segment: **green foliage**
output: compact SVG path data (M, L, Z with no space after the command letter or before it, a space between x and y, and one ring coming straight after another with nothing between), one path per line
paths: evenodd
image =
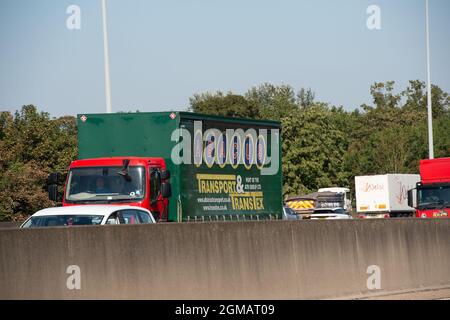
M250 102L253 106L257 106L259 109L260 118L267 119L279 120L298 108L294 91L291 86L285 85L277 86L267 83L265 83L259 86L251 88L245 95L245 99Z
M46 191L46 180L49 173L53 171L65 172L71 161L75 158L77 153L76 132L76 121L74 117L63 117L56 119L50 119L48 114L43 112L39 113L35 106L27 105L13 115L8 112L1 112L0 117L0 220L22 220L27 216L44 207L53 205L48 199Z
M362 105L360 109L350 111L315 101L315 93L309 89L301 89L297 92L290 86L265 83L250 89L243 95L222 92L195 94L190 100L190 110L201 113L244 118L279 120L282 124L283 184L285 196L308 193L321 187L342 186L354 187L354 176L366 174L407 173L417 173L420 160L428 157L427 115L427 95L425 83L414 79L404 91L397 92L393 81L373 84L370 89L374 105ZM15 113L0 112L0 220L21 220L40 209L54 204L47 199L47 174L56 171L66 173L68 165L77 155L77 138L76 119L70 116L51 119L47 113L38 111L34 105L26 105ZM450 96L437 86L432 86L435 157L450 157Z
M322 187L345 184L348 177L343 169L343 160L342 156L345 152L347 143L344 132L341 130L333 117L333 113L326 107L322 106L313 106L305 110L297 110L289 117L282 118L282 135L283 143L282 147L283 157L283 175L284 193L289 194L307 193Z
M259 118L259 111L257 107L242 96L229 93L225 95L219 91L215 93L195 94L190 100L191 105L190 110L198 113L209 114L233 117L250 118Z
M301 89L296 93L294 89L287 85L277 86L267 83L252 88L242 97L233 104L234 115L230 113L226 97L234 94L196 95L191 101L191 111L198 112L235 116L277 120L282 122L283 181L284 195L304 194L322 187L335 186L354 186L354 176L369 174L404 173L418 173L419 161L428 157L427 116L427 94L425 84L419 80L409 81L408 87L403 92L395 92L395 82L375 83L369 88L373 99L373 105L362 105L360 109L349 112L340 107L336 107L315 101L315 94L310 90ZM450 96L439 87L432 85L432 98L434 125L435 157L450 157ZM197 103L198 97L202 97L201 104ZM247 108L251 107L251 113Z

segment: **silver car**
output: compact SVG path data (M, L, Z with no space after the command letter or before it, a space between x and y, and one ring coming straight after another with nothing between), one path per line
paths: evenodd
M294 210L286 206L283 206L283 215L282 219L285 220L300 220L302 219L301 215L297 214Z
M323 219L327 220L348 219L353 219L353 218L349 212L342 208L333 208L329 209L315 209L313 213L311 215L310 219L315 220L319 220Z

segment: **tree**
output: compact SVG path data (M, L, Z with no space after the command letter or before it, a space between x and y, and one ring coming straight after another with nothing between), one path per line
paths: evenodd
M434 120L434 140L435 156L438 158L450 157L450 113L449 115L443 116L438 119Z
M63 117L56 119L50 119L48 113L38 112L35 106L28 105L23 107L13 115L8 112L2 113L0 117L0 220L20 220L42 208L54 205L47 199L46 186L46 180L49 173L56 170L65 172L71 161L75 159L77 153L76 132L76 121L74 117Z
M301 89L297 92L289 85L274 85L267 82L250 89L243 95L222 92L195 94L190 100L189 110L201 113L216 115L257 119L269 119L281 121L283 181L283 191L285 195L306 194L321 187L338 186L348 186L353 189L355 175L398 173L418 173L420 159L428 158L427 107L427 95L425 83L413 79L404 91L396 94L393 81L373 84L370 89L374 105L364 105L353 111L348 111L341 107L330 106L315 100L315 93L310 89ZM28 105L13 114L6 112L0 112L0 220L21 220L41 208L53 205L47 198L46 187L47 174L54 171L65 172L70 163L77 155L77 138L76 118L69 116L51 119L46 112L38 112L36 106ZM450 157L450 99L448 94L436 85L432 85L434 142L435 157Z
M297 94L297 103L300 109L301 108L307 108L313 105L314 104L315 94L309 87L306 91L304 88L301 88Z
M376 108L386 110L384 109L389 109L396 108L401 98L401 94L394 94L394 89L395 81L389 81L385 83L376 82L370 87L370 92L373 98L373 101L376 107ZM363 109L367 111L367 105L363 105Z
M290 115L294 111L298 109L296 102L295 93L291 86L285 85L276 86L269 83L265 83L251 89L245 94L245 98L253 105L260 109L260 117L264 119L277 120Z
M218 91L214 93L195 94L190 100L190 110L197 113L209 114L232 117L249 118L260 118L260 111L255 105L251 103L242 96L234 94L230 92L225 95L222 92Z
M407 100L403 106L403 108L409 111L422 112L427 112L428 98L427 88L425 83L418 80L409 81L409 86L402 92L402 96ZM434 119L440 118L446 116L450 113L450 96L440 88L436 85L432 85L432 114Z
M312 90L300 89L297 93L288 85L277 86L269 83L264 83L249 90L234 103L225 103L227 97L222 94L194 96L197 110L205 110L211 114L233 115L237 112L224 112L224 110L238 110L241 116L282 121L282 135L284 194L306 193L325 186L340 185L353 187L354 176L366 174L405 173L417 173L420 159L428 157L427 136L427 97L424 83L414 79L404 91L396 93L394 81L374 83L370 89L374 105L362 105L361 110L347 111L342 107L336 107L314 101L314 94ZM449 95L437 86L433 86L433 105L435 148L436 157L450 156L450 135L448 129L450 125ZM252 110L258 110L249 115L242 111L241 106L251 106ZM217 105L225 106L218 110Z
M291 117L282 119L282 131L283 173L284 193L288 195L303 194L316 190L321 187L326 187L342 185L347 183L348 178L347 174L343 171L343 157L347 142L344 134L333 120L333 113L326 107L320 106L312 106L306 110L297 110Z

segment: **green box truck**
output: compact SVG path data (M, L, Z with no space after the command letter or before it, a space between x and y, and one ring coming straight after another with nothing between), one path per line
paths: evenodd
M222 117L184 112L147 113L83 114L77 116L78 136L78 159L70 164L62 201L63 206L94 204L121 204L141 206L150 210L158 221L174 221L179 222L192 221L280 219L282 211L282 182L280 136L280 122L264 121ZM49 193L51 199L56 200L56 175L51 175Z

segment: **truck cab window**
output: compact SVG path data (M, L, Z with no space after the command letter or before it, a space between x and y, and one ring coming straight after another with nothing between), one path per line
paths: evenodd
M161 187L161 174L159 169L152 169L150 173L150 199L152 203L156 202L160 193Z

